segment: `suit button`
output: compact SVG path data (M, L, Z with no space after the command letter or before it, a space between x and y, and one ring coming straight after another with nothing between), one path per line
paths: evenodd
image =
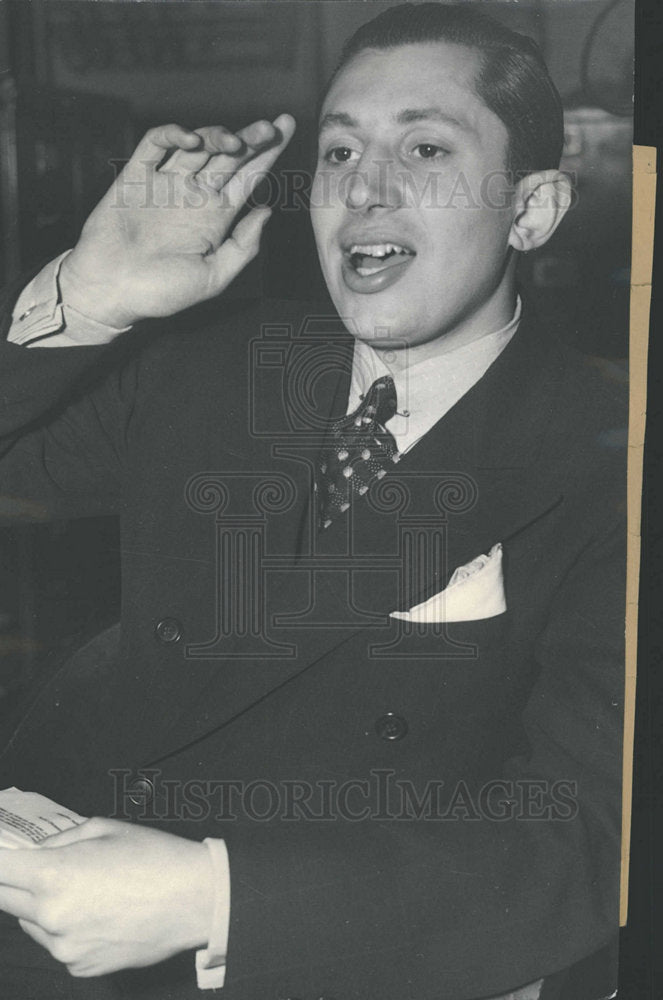
M402 739L407 735L409 728L406 719L390 712L376 720L375 726L375 730L380 738L389 741L394 741Z
M177 619L171 618L165 618L156 625L155 630L156 635L160 642L167 644L178 642L182 634L182 629L181 624Z
M137 779L131 784L127 790L128 796L131 802L136 805L144 805L152 800L154 793L154 787L152 783L149 779L143 777Z

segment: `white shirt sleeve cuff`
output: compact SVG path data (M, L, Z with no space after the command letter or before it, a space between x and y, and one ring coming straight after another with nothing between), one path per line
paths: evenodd
M14 309L8 337L8 342L31 347L64 347L101 345L109 342L130 328L115 328L101 323L61 302L58 280L62 262L71 251L68 250L46 265L26 287L21 293Z
M218 989L224 986L225 979L227 946L228 942L230 914L230 869L227 849L224 840L207 838L203 841L208 847L212 863L215 891L211 932L207 948L197 950L195 958L197 984L199 989Z
M70 251L67 251L46 265L26 287L21 293L14 308L8 341L18 344L27 344L34 340L56 332L64 327L64 318L62 312L62 305L59 301L59 290L57 280L61 264Z

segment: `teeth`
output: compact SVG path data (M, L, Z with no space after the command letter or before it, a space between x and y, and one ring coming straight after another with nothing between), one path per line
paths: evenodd
M355 244L350 247L350 255L357 254L376 257L384 257L391 253L396 253L409 254L412 252L403 246L391 243L383 243L385 244L365 245Z

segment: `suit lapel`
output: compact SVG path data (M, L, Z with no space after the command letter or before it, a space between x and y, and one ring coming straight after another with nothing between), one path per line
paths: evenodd
M226 723L309 666L354 630L325 634L323 630L301 628L304 623L283 620L293 608L304 611L310 589L309 568L302 568L302 553L310 552L313 469L329 420L345 409L350 378L353 340L345 330L334 327L302 342L296 336L278 378L261 377L259 366L254 366L248 400L238 400L236 405L248 412L252 406L258 413L244 441L234 442L234 455L217 459L212 466L227 471L219 475L235 498L228 515L216 523L219 573L228 577L228 552L246 529L241 512L254 514L257 496L265 512L260 564L261 596L265 606L262 624L253 642L222 627L217 642L201 650L187 648L183 674L169 679L158 673L149 693L150 710L160 721L156 726L144 726L132 741L132 753L143 759L154 759L195 740ZM278 509L283 485L293 500ZM326 360L311 374L311 358L316 354ZM273 427L273 434L255 435L254 427ZM219 607L220 617L232 618L232 608ZM245 565L236 575L237 580L249 571Z
M480 381L402 458L383 480L372 488L367 502L354 504L352 514L352 555L375 563L374 573L364 570L360 604L364 612L383 617L396 608L403 610L428 598L445 586L454 570L499 542L507 544L561 502L559 484L548 479L545 465L539 465L535 476L531 471L546 446L565 364L555 340L547 337L527 307L517 334ZM329 575L326 584L327 596L340 604L345 598L345 579ZM396 562L402 563L398 572L388 569ZM413 559L419 563L413 572Z
M344 523L337 526L335 540L320 551L307 479L311 481L303 454L313 462L321 441L321 434L297 435L272 442L271 453L275 469L286 455L299 455L298 500L287 517L273 527L274 551L289 552L290 582L285 584L286 603L273 619L281 642L290 643L297 651L291 659L214 663L202 670L181 714L160 747L152 746L152 756L168 754L214 731L314 664L364 627L393 627L388 612L416 605L444 587L454 569L500 542L505 545L557 506L561 499L558 486L531 468L543 449L564 368L556 347L541 337L527 312L515 337L485 375L386 476L373 503L358 503L352 511L351 531ZM342 343L346 358L344 374L328 382L319 396L318 414L339 415L346 403L349 372L347 358L352 346L349 340Z

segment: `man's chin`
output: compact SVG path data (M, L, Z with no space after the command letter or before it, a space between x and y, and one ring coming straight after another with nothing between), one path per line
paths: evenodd
M387 313L380 313L372 310L368 316L365 310L354 308L346 304L346 310L342 315L349 332L354 336L356 340L361 341L376 349L402 349L411 344L416 335L411 326L411 317L406 318Z
M356 341L364 343L376 350L402 350L410 345L409 339L405 336L393 336L375 335L375 333L364 331L350 330Z
M396 349L407 346L416 335L412 329L412 315L401 316L403 305L402 301L396 304L399 308L390 310L386 291L381 302L377 302L378 296L371 296L370 307L365 296L354 295L341 291L334 290L331 295L338 313L348 331L357 340L379 349L391 348Z

